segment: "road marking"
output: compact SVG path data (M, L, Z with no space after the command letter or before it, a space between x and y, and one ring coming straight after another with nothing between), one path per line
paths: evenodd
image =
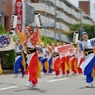
M0 91L10 89L19 87L17 86L12 86L10 87L0 88Z
M80 77L83 77L85 75L80 75Z
M46 81L49 82L54 82L63 80L67 80L69 78L60 78L62 79L57 79Z

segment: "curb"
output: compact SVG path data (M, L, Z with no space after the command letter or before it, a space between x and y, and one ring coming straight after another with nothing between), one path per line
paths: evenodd
M14 72L14 70L3 70L3 73L1 74L13 74Z

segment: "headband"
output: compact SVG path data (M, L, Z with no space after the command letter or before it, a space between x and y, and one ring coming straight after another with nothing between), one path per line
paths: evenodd
M27 30L32 31L32 28L29 26L28 26L24 29L29 29Z

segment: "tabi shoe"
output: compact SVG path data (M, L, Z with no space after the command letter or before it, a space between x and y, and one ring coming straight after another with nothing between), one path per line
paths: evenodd
M66 75L62 75L61 78L66 77Z
M13 77L16 78L18 77L18 74L17 74Z
M25 87L27 87L32 88L33 86L34 85L30 82L26 84Z
M38 86L36 85L36 84L32 86L34 87Z
M86 83L86 88L90 88L93 87L93 82L89 83Z
M93 82L91 82L90 84L89 82L90 87L93 87Z
M31 85L30 84L29 89L33 88L33 85Z
M86 83L86 88L89 88L89 83Z
M28 82L25 86L25 87L29 87L30 85Z
M24 75L22 75L21 78L24 78Z
M62 77L59 75L55 76L54 79L57 79Z

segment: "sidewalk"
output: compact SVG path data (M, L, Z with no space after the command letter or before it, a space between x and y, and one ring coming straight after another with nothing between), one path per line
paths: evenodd
M3 70L3 73L1 74L13 74L14 72L14 70Z

